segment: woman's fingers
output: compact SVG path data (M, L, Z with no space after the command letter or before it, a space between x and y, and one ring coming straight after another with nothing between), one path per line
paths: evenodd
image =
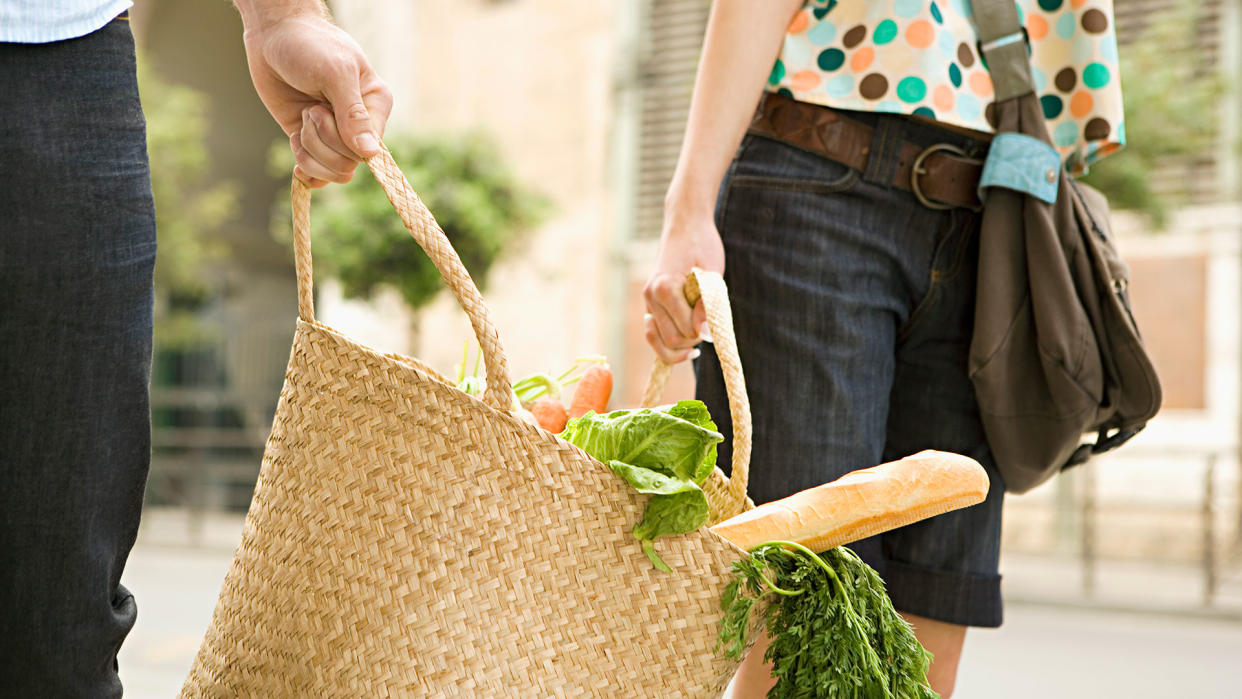
M667 274L656 274L648 283L644 290L644 296L648 312L645 317L648 342L663 361L670 363L676 363L689 358L697 344L701 341L698 329L704 317L700 303L693 309L686 300L684 294L684 277L675 278Z
M644 292L649 313L659 309L665 312L662 320L668 321L663 326L659 323L662 335L672 343L678 340L696 340L698 334L694 327L691 306L687 303L684 293L685 278L662 274L652 278Z
M647 313L644 317L645 336L648 343L663 362L670 364L675 364L698 356L699 350L692 348L671 349L665 342L658 331L654 314Z

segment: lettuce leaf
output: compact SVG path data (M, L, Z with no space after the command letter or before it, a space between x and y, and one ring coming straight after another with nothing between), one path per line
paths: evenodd
M652 495L642 520L634 527L633 534L641 543L644 551L655 567L666 572L672 571L656 553L652 542L656 537L693 531L707 523L709 507L701 486L715 466L717 445L723 438L712 421L705 405L698 401L682 401L676 404L652 409L621 410L601 415L592 412L570 421L560 436L597 459L608 463L613 472L625 480L638 492Z
M560 436L597 459L606 463L616 460L701 484L715 466L716 444L723 440L702 403L698 401L682 401L677 404L650 409L620 410L601 415L592 412L570 421Z

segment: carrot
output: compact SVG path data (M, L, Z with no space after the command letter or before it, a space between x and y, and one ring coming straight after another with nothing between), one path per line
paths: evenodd
M536 399L531 406L530 411L534 416L539 426L553 433L559 433L565 428L568 418L565 407L559 399L547 396Z
M514 412L515 416L524 422L525 422L534 426L540 426L538 420L530 411L520 407L517 407Z
M597 365L589 368L577 383L568 411L569 418L579 417L590 411L602 414L606 412L613 385L613 374L607 365Z

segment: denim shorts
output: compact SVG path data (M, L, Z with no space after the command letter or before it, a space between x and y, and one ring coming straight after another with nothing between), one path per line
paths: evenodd
M974 312L979 215L970 209L934 210L921 205L913 194L890 184L902 140L925 146L945 142L981 156L987 141L906 116L841 111L841 115L873 125L875 135L864 172L762 135L747 134L723 183L715 215L726 251L726 275L754 420L750 494L760 504L833 480L847 473L931 448L959 453L980 461L992 479L987 501L854 543L850 546L882 575L896 607L901 611L960 625L995 627L1002 622L1002 603L998 570L1003 484L985 437L966 365ZM718 360L707 344L697 364L698 396L708 404L724 435L732 433ZM729 464L730 447L722 444L719 463Z

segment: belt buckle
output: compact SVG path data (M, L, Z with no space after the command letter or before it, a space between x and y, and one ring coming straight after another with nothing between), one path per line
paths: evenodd
M912 165L910 187L917 200L925 207L935 210L946 210L957 208L957 205L938 202L933 201L925 196L920 187L920 177L929 173L923 166L924 161L931 155L941 150L967 159L970 155L964 150L956 146L946 143L938 143L927 147L917 155Z

